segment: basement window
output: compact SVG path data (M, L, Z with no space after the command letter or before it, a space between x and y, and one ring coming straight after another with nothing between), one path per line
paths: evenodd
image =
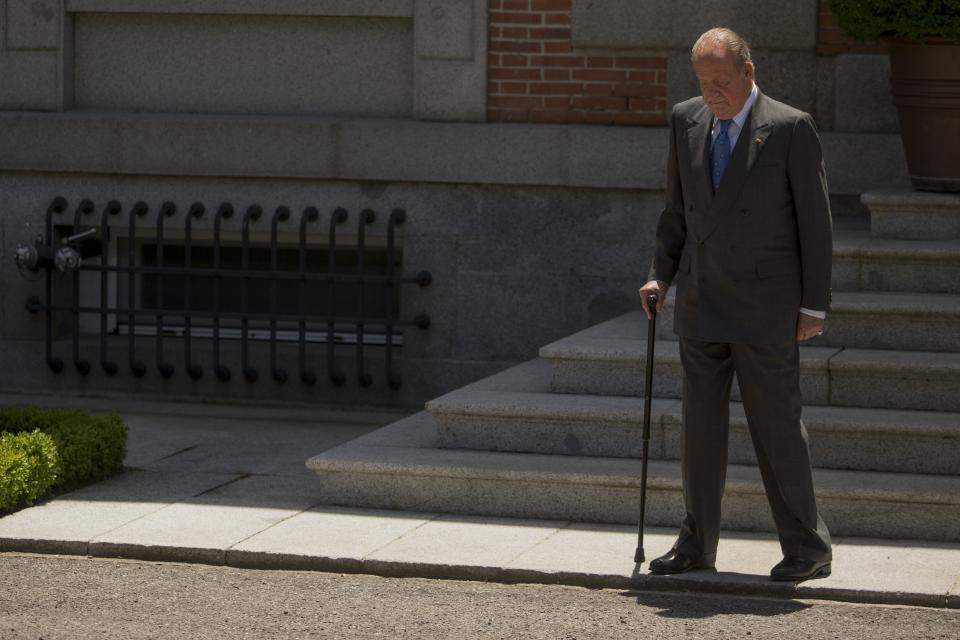
M247 270L243 269L243 251L239 242L221 242L219 261L219 283L214 276L214 247L211 240L194 240L190 251L190 272L186 272L186 248L182 241L167 239L163 245L162 268L176 271L164 274L148 272L160 266L158 246L154 239L137 239L135 255L145 272L133 275L135 309L152 313L137 316L131 327L129 315L121 313L113 317L114 333L149 336L157 334L156 313L163 313L163 335L184 336L189 313L191 338L213 337L214 313L219 308L220 339L240 339L242 335L242 315L247 315L247 340L271 340L271 318L276 318L277 341L298 341L300 334L300 320L305 319L305 339L309 342L328 342L330 320L334 323L334 339L337 343L357 344L357 321L363 319L363 344L386 344L385 319L399 317L399 286L389 286L383 279L388 273L386 246L367 245L364 249L363 282L359 282L358 247L338 245L333 256L333 272L339 280L307 279L303 287L303 305L301 310L300 251L296 242L277 246L276 271L272 270L272 254L269 242L249 242ZM331 272L329 247L311 246L305 250L305 273L313 277ZM118 309L126 308L129 300L130 275L121 271L113 278ZM114 241L116 264L123 267L128 265L129 239L120 237ZM395 248L394 274L400 273L401 249ZM402 345L402 333L395 327L392 333L392 345ZM246 308L244 312L244 287L246 294Z

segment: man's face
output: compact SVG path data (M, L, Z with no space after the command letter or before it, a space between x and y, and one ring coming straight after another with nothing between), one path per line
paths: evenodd
M731 119L739 113L751 92L753 79L753 66L751 62L744 63L742 67L738 67L733 57L720 45L704 49L693 63L694 70L699 82L702 96L710 111L719 119L724 120Z

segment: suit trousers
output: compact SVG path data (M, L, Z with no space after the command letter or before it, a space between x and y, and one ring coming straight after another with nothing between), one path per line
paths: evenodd
M680 352L684 375L683 398L682 455L683 490L686 511L676 549L692 557L714 560L719 538L722 500L726 476L729 422L729 402L733 376L737 376L750 433L769 503L784 555L819 561L831 558L830 534L817 510L806 431L801 420L801 397L799 379L799 352L796 340L772 345L731 344L680 338Z

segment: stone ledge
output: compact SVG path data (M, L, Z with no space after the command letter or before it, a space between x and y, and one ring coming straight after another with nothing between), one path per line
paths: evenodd
M94 12L107 13L149 13L273 15L377 17L412 17L414 0L367 0L360 2L353 0L231 0L227 3L220 0L67 0L65 10L69 13Z
M666 128L611 128L584 126L453 123L435 123L398 119L156 114L138 114L122 112L79 111L62 113L0 112L0 136L7 142L0 150L0 170L195 176L362 180L662 189L668 136Z
M212 115L79 111L52 113L0 111L0 170L155 175L359 180L524 185L657 190L664 188L669 135L667 127L614 127L583 125L421 122L403 119ZM823 133L822 138L833 194L856 194L886 184L908 181L899 135L890 134ZM861 160L861 151L878 159L872 172Z

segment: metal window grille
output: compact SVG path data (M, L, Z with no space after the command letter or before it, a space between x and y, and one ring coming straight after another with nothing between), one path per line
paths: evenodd
M92 323L99 338L99 364L111 377L122 370L110 353L108 333L127 335L127 368L136 378L146 375L148 366L137 350L137 336L153 336L154 366L163 378L171 378L177 371L167 337L176 336L182 340L182 370L195 381L203 378L206 369L195 357L195 339L212 340L212 370L217 379L228 382L234 374L223 358L222 342L240 340L240 372L250 384L261 378L250 354L250 342L269 341L268 374L277 383L286 383L290 376L278 359L277 343L296 342L298 376L303 384L314 385L318 378L308 357L308 343L324 343L326 377L336 387L347 383L347 377L336 365L338 353L352 347L358 385L368 387L374 383L364 358L367 345L384 348L385 382L394 389L402 384L394 365L393 350L401 344L404 327L429 328L430 316L420 313L411 320L399 319L400 288L404 285L430 286L432 274L401 275L396 232L406 219L406 212L395 208L388 216L385 246L371 247L365 229L376 221L377 213L366 208L355 217L355 245L338 244L338 231L350 224L351 215L339 206L324 220L317 207L308 207L299 214L297 242L282 241L279 226L295 218L290 209L281 205L269 217L258 205L250 206L241 216L239 241L224 239L223 222L234 217L234 206L225 202L213 213L212 238L195 238L195 222L209 214L203 205L195 202L184 214L181 239L170 241L171 220L178 208L170 201L160 207L152 230L143 222L150 208L140 201L125 213L115 200L98 210L90 199L79 202L69 226L66 199L57 197L46 210L45 236L16 252L20 266L45 273L44 299L30 298L27 309L45 317L46 362L55 373L64 371L64 361L54 353L54 317L69 316L73 365L81 375L89 375L93 366L81 352L82 327ZM54 290L55 270L69 273L71 303L62 305ZM253 243L250 239L252 225L269 225L269 242ZM125 231L125 236L113 238L117 256L110 256L111 225ZM99 283L99 297L82 286L92 280ZM317 232L326 227L325 239Z

